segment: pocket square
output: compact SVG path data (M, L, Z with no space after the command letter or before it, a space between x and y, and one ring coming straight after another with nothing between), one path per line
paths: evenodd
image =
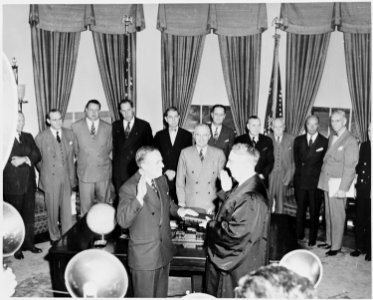
M229 139L227 139L223 142L226 143L230 142L229 141Z
M73 145L73 141L69 141L69 145Z
M269 148L267 147L266 147L261 150L264 151L265 151Z
M339 151L343 150L343 146L341 146L338 148L338 152Z
M316 151L316 152L320 152L325 148L322 147L320 149L319 147Z

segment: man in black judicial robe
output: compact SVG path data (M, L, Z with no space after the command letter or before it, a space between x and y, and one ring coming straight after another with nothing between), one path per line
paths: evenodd
M258 151L246 144L237 144L232 147L227 165L238 184L232 191L232 180L226 171L221 171L220 176L223 190L219 195L223 200L216 216L213 220L202 222L200 226L206 227L207 234L208 258L206 272L206 292L218 298L234 298L234 288L238 285L238 281L241 277L267 263L268 259L268 237L270 221L270 214L269 203L264 184L256 173L254 169L259 157ZM223 191L230 191L227 195Z
M259 133L261 128L261 123L260 119L256 116L250 116L248 120L247 125L248 133L237 137L235 140L235 143L245 143L259 151L260 155L259 161L255 167L255 171L257 172L261 179L263 179L268 188L268 179L274 165L274 153L272 140L268 137Z
M157 132L154 138L154 145L160 152L162 156L164 165L163 172L166 176L169 188L169 192L172 199L177 203L176 187L175 183L176 179L176 172L180 154L183 149L187 147L192 146L193 142L193 138L190 132L179 127L179 120L180 116L176 107L169 107L165 113L164 119L167 124L167 128Z

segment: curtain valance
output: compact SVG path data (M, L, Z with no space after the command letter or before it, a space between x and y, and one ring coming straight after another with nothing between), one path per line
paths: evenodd
M260 33L267 29L267 11L265 3L244 3L240 4L211 4L210 19L210 26L213 30L215 34L229 36L245 36Z
M197 36L206 34L210 32L209 22L209 18L210 4L159 4L158 11L157 25L157 29L165 33L174 35L183 36Z
M212 28L217 35L236 36L245 36L260 33L267 29L267 19L266 4L260 4L160 4L158 11L157 29L168 34L183 36L195 36L210 33Z
M336 22L338 26L338 30L347 33L371 33L371 2L343 2L339 4L340 8Z
M125 34L124 20L125 16L131 17L132 24L128 25L127 30L128 34L145 29L144 13L142 4L113 4L109 5L75 4L58 4L52 5L32 4L30 7L30 13L29 20L30 24L35 24L36 28L55 32L80 32L86 30L89 25L90 30L107 34Z
M336 4L332 2L326 3L317 3L285 3L281 4L280 18L282 18L284 27L284 31L297 34L321 34L334 31L335 23L334 19L335 7Z

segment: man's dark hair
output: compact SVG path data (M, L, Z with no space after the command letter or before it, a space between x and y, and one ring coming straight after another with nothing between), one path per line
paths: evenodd
M61 115L62 117L62 113L61 110L54 108L52 109L51 109L47 112L46 117L46 119L50 119L50 114L55 112L59 112Z
M216 108L222 108L224 110L224 114L226 114L226 107L220 104L215 104L211 109L211 113L213 113Z
M250 120L255 119L260 120L260 118L259 117L255 115L251 115L251 117L250 115L247 121L247 124Z
M164 117L168 117L167 116L170 111L174 111L178 113L179 116L179 112L178 109L174 106L170 106L172 107L168 107L164 113Z
M101 104L98 100L94 99L92 99L88 101L85 107L86 110L88 108L90 104L94 104L98 105L100 110L101 110Z
M133 101L129 99L125 98L127 99L123 99L120 101L118 107L120 111L121 109L121 105L127 103L131 106L132 109L134 106Z

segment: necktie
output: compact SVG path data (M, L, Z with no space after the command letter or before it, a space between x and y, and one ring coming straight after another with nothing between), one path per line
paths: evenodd
M59 135L59 131L57 131L56 134L56 138L58 143L61 143L61 139ZM93 123L92 122L92 124L93 124Z
M151 185L153 189L156 193L159 198L159 192L155 183L154 179L151 180Z
M90 133L91 135L95 135L96 131L94 124L94 122L92 122L91 129L90 128Z
M275 138L277 139L277 143L280 143L280 137Z
M309 140L308 147L311 147L313 142L312 140L312 136Z
M218 128L216 127L213 138L214 138L215 142L216 143L218 139L219 135L218 134Z
M130 131L131 127L130 129L130 122L128 122L125 130L125 137L128 138Z
M203 163L204 158L203 151L203 150L202 148L199 153L200 158Z
M252 145L255 149L256 146L256 142L257 143L254 137L252 140Z

